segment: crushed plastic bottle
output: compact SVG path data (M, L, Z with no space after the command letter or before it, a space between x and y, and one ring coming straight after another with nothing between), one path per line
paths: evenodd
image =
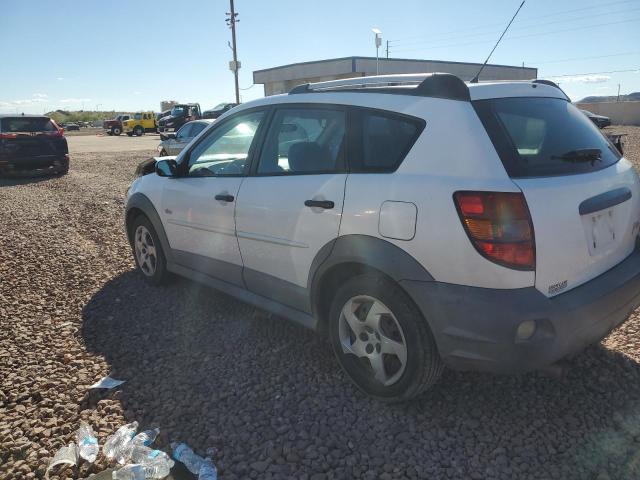
M93 430L92 430L91 426L84 422L81 422L80 428L76 431L76 440L78 447L80 457L91 463L95 461L99 452L99 448L98 441Z
M133 438L132 443L135 445L141 445L148 446L152 444L155 440L160 432L160 428L153 428L155 429L150 429L139 433Z
M132 463L139 464L146 464L155 462L159 460L164 460L171 463L173 467L174 462L169 456L169 455L162 451L152 449L143 445L134 445L131 450L130 457Z
M217 470L212 460L207 457L203 461L198 474L198 480L217 480Z
M143 466L134 464L130 464L123 467L116 471L112 471L112 480L145 480L145 470Z
M115 458L121 463L125 463L124 461L120 462L127 453L131 441L134 436L139 424L135 421L121 427L112 435L107 439L103 448L103 452L106 457L111 460Z
M172 442L170 445L173 451L172 455L174 459L184 464L189 471L195 475L199 473L201 467L204 460L199 456L187 445L183 443Z
M45 475L45 479L49 479L49 473L51 469L59 465L66 464L72 466L77 465L78 459L78 448L75 443L71 443L67 446L64 446L59 449L54 456L46 470Z
M146 479L160 479L164 478L169 475L170 471L174 464L172 460L167 461L163 459L147 464L143 465Z

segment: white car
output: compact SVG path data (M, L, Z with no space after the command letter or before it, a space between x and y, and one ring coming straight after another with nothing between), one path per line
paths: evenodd
M640 217L640 189L637 172L555 84L542 80L467 84L449 73L420 75L367 77L299 86L286 95L274 96L239 105L206 129L175 158L160 159L150 173L135 179L128 193L126 228L139 269L150 283L161 283L170 272L197 280L268 311L293 320L327 335L341 366L360 389L377 398L396 401L414 397L436 381L444 367L495 372L519 372L543 368L603 338L640 304L640 251L636 248Z

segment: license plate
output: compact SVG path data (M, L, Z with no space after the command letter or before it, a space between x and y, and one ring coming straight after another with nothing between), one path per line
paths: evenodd
M598 212L590 216L589 223L589 227L590 235L587 235L587 239L589 243L589 250L591 255L600 254L614 243L616 238L615 225L615 209L610 209Z

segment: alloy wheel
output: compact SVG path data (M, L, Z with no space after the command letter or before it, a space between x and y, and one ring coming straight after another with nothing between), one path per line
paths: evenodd
M157 259L156 248L152 236L147 228L143 225L139 225L135 231L134 240L134 244L137 262L140 268L144 274L150 277L154 275L157 267Z

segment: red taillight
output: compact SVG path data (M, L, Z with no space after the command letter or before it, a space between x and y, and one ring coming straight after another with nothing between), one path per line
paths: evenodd
M13 139L17 138L17 134L13 133L0 133L0 139Z
M468 235L476 249L489 260L507 267L522 270L535 270L535 244L533 227L526 201L522 193L490 192L473 192L461 191L454 194L454 200L461 220Z

